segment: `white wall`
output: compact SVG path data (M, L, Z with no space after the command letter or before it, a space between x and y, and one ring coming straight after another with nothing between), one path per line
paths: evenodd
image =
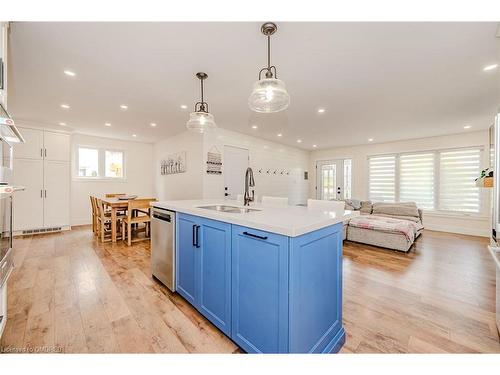
M307 200L309 186L308 181L304 180L304 171L307 171L309 163L309 152L240 133L219 128L215 131L205 134L204 139L203 162L204 198L224 198L224 169L222 175L206 174L207 153L215 147L223 154L225 145L249 149L250 166L253 170L255 182L255 193L259 200L264 195L288 197L290 205L305 204ZM289 172L289 175L281 174L282 171ZM222 162L224 167L224 155L222 155ZM276 169L277 173L273 173Z
M483 158L483 167L489 166L489 136L487 130L472 132L465 132L461 134L425 138L378 144L371 144L315 151L311 153L309 170L312 171L310 181L310 197L314 199L316 182L315 169L316 162L320 160L343 159L348 158L352 159L352 197L358 199L368 199L368 168L367 159L370 155L440 149L459 147L480 146L484 147ZM484 211L481 215L446 215L426 212L424 216L424 224L427 229L485 236L489 236L490 230L490 190L484 188L482 196Z
M91 221L91 211L89 197L90 195L101 196L107 193L120 193L135 194L141 196L154 196L153 159L153 145L149 143L123 141L101 137L97 137L79 134L72 134L72 170L71 193L71 225L89 224ZM75 178L76 164L76 147L78 145L119 150L125 151L125 179L120 181L98 180L83 180Z
M186 131L173 137L160 141L154 145L155 183L155 194L160 200L181 199L224 198L224 175L213 175L206 172L207 153L215 146L223 155L224 145L229 145L249 149L250 165L253 169L256 184L255 191L256 196L268 195L289 197L290 204L306 203L308 195L308 183L303 178L304 172L309 166L309 152L253 137L219 128L214 131L202 135ZM187 151L186 159L187 169L185 173L161 176L159 171L161 159L172 153ZM290 171L289 176L279 174L282 170ZM272 171L277 170L277 175L265 173L268 169ZM259 168L264 173L258 173ZM224 154L222 162L224 166Z
M203 135L186 131L182 133L159 142L154 145L154 168L155 190L156 197L160 200L195 199L201 199L203 196L203 173L202 169ZM186 150L186 172L161 176L160 173L160 161L168 155Z

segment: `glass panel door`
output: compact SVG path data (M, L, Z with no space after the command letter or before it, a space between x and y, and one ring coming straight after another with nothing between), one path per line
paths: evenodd
M344 160L331 160L329 161L323 161L317 162L317 199L328 200L337 200L344 199Z

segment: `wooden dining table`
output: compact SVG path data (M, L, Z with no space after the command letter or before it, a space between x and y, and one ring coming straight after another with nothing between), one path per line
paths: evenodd
M117 213L119 210L123 210L128 208L128 204L131 199L119 199L115 197L108 198L106 197L101 198L101 199L105 207L109 207L111 210L111 221L112 241L113 243L117 241ZM150 202L158 201L156 198L142 197L137 197L132 200L146 200Z

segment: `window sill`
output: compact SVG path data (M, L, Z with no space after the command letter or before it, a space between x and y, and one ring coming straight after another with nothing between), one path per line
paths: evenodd
M434 217L453 218L465 219L478 220L488 220L491 218L487 215L482 214L484 213L475 213L457 212L435 211L428 211L424 210L423 213L424 217L424 221L426 216Z
M127 178L114 178L94 177L73 177L73 181L78 182L119 182L117 183L123 182L127 182Z

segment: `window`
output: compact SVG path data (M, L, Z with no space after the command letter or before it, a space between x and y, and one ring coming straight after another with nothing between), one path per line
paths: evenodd
M415 201L420 208L427 210L480 213L481 209L481 197L479 189L475 185L474 179L478 176L481 166L481 148L470 148L468 149L442 150L392 155L374 156L368 158L369 176L369 198L374 201L391 202Z
M440 209L452 211L480 212L480 193L479 188L475 186L474 180L480 174L481 154L480 149L470 149L468 150L461 150L442 152L440 154L440 182L439 193Z
M434 152L428 153L421 153L401 155L399 158L399 171L400 180L399 182L400 192L399 201L412 201L416 202L418 207L430 210L434 209Z
M111 151L105 150L105 177L118 178L123 178L123 152L119 151Z
M117 150L109 150L82 146L77 147L77 170L75 175L80 178L103 179L123 179L125 175L124 166L124 152Z
M380 156L370 157L368 165L369 171L369 196L370 200L382 202L395 202L396 200L395 176L396 172L396 156L392 155Z
M351 199L352 197L352 186L351 182L352 178L352 160L350 159L346 159L342 162L344 162L344 199Z
M321 166L322 190L322 199L331 200L336 198L336 164L326 165Z
M97 149L86 148L80 147L78 150L78 177L98 177L99 173L99 150Z

